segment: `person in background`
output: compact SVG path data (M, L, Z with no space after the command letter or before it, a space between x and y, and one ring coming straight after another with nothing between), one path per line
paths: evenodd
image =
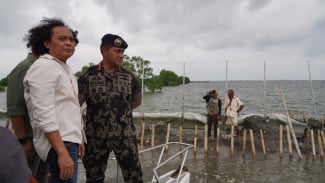
M211 97L212 97L212 93L216 92L216 90L213 90L207 93L207 94L203 96L203 98L206 102L206 106L208 106L208 103ZM221 111L222 108L222 102L220 98L218 96L218 101L219 115L220 117L222 110Z
M20 146L19 142L15 136L9 129L2 127L0 127L0 147L3 147L2 148L0 152L0 160L1 164L0 169L0 182L3 183L37 183L37 181L32 175L32 173L27 163L24 152L21 145Z
M30 124L30 120L28 114L24 98L24 93L23 80L26 73L29 68L40 55L30 52L25 59L18 64L10 73L7 77L8 80L6 96L7 94L7 115L11 122L14 132L18 139L22 147L27 159L29 167L32 171L32 175L36 178L39 183L47 183L48 165L46 162L42 161L34 149L32 129ZM31 44L27 42L27 48L31 48ZM38 38L32 38L31 43L33 41Z
M221 101L218 97L218 94L216 90L213 90L210 94L211 98L210 96L207 106L207 110L208 112L207 116L208 132L208 138L212 139L216 138L217 136L217 134L218 122L221 111ZM211 132L212 124L214 127L214 138L211 136ZM220 105L220 109L219 107Z
M51 174L51 183L57 183L65 182L77 183L78 163L77 165L78 157L82 158L84 151L82 131L82 119L80 106L78 100L78 88L76 79L66 62L73 54L78 41L76 32L69 28L62 20L53 18L53 19L44 18L38 25L29 30L29 33L26 38L34 53L41 56L29 67L24 79L24 95L33 131L33 137L35 149L42 160L49 162L49 171Z
M235 96L235 93L233 89L229 89L227 93L227 97L228 96L225 100L224 106L225 106L224 122L227 124L233 125L235 128L237 132L237 135L240 136L240 131L238 127L238 118L240 111L244 108L244 104L242 103L240 99Z
M141 88L135 76L130 72L121 67L124 56L124 52L128 45L119 35L107 34L102 37L101 41L100 50L103 58L101 62L97 65L89 67L87 71L80 76L78 80L79 90L79 101L81 106L86 101L86 129L85 131L88 143L86 147L85 157L83 159L83 163L86 170L86 183L104 183L105 173L107 165L107 161L111 152L114 152L118 163L121 169L123 176L125 182L139 183L143 182L142 177L143 173L141 167L139 156L136 134L136 130L133 121L132 110L141 104Z

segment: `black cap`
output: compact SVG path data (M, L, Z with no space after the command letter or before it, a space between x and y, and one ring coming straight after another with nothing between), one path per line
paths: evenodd
M107 34L103 36L101 40L101 46L99 47L107 46L107 45L116 47L125 49L129 46L128 45L120 36L111 34Z

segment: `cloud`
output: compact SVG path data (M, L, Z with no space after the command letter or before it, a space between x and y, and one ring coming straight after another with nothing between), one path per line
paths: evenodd
M312 64L313 79L325 79L323 75L325 54L323 46L325 42L323 34L325 30L325 2L318 0L301 1L289 0L278 1L274 0L245 0L241 1L233 0L224 1L208 0L204 1L190 0L183 0L177 1L171 0L157 1L141 0L137 1L127 0L114 0L108 1L102 0L86 1L72 0L68 1L60 0L55 1L45 0L37 0L32 3L22 0L0 1L0 53L6 62L0 62L0 77L4 77L26 54L27 50L22 39L30 27L36 25L42 17L60 17L71 27L78 30L80 42L74 55L69 62L74 71L78 71L83 66L91 62L99 62L101 58L99 47L101 37L107 33L113 33L121 35L130 46L125 52L130 56L138 56L150 61L155 73L158 74L161 69L171 70L180 75L183 74L183 66L186 62L186 75L193 80L224 80L226 72L224 67L227 59L229 64L229 78L235 80L263 80L263 64L267 63L268 79L308 79L305 74L308 61Z

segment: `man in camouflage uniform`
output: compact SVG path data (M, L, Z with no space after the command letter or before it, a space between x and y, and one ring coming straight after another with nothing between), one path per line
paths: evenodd
M87 140L85 156L82 160L86 170L87 183L104 183L105 173L110 152L114 151L117 160L122 172L123 176L125 182L142 183L142 171L139 159L135 127L133 123L132 114L132 110L141 104L141 89L138 82L133 74L121 67L123 60L125 50L128 46L126 42L118 35L107 34L103 36L100 48L103 59L98 65L92 66L78 78L79 92L79 99L81 106L85 101L87 106L86 119L86 134Z

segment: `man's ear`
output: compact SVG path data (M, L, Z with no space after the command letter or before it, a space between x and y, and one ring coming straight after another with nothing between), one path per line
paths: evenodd
M50 42L48 40L44 40L43 43L46 48L49 49L50 45L49 47Z

